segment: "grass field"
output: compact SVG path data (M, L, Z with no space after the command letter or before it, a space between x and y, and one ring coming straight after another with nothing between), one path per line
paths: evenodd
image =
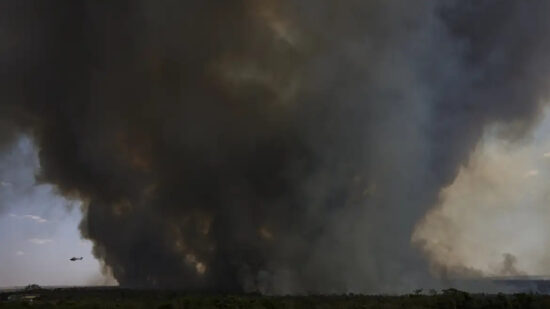
M265 296L253 294L239 295L193 294L176 291L118 289L112 288L62 288L58 289L38 289L26 291L15 291L0 293L0 308L267 308L271 309L284 308L395 308L550 308L550 296L535 294L470 294L452 289L444 290L430 295L414 294L398 296L354 295L344 295L276 296Z

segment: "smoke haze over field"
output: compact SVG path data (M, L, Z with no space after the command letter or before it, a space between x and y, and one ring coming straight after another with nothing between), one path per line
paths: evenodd
M432 266L444 265L449 268L467 265L471 269L490 277L535 275L548 276L549 257L548 204L550 196L547 185L549 180L548 168L550 163L550 120L547 109L544 119L537 127L535 131L519 143L500 139L493 128L488 129L473 152L467 164L461 168L453 184L443 189L437 207L433 207L418 224L413 235L413 242L421 247L428 255Z
M488 125L500 124L500 136L514 141L524 135L537 121L547 93L550 70L549 1L358 1L305 0L301 1L236 0L168 1L5 1L0 4L0 151L20 134L31 135L39 150L40 182L51 183L67 198L83 200L84 217L80 227L83 236L94 242L94 255L108 265L120 285L282 293L323 292L369 292L408 291L416 287L437 284L433 271L458 275L466 269L430 265L423 251L410 245L415 226L438 201L440 190L452 183ZM509 255L507 265L513 270L514 257Z

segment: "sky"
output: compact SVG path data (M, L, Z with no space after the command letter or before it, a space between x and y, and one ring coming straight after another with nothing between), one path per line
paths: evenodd
M91 253L92 247L91 242L82 238L78 226L82 217L79 201L69 201L57 194L51 185L37 183L34 176L38 172L39 166L36 149L29 137L21 136L11 148L0 155L0 202L6 205L0 216L0 287L21 286L31 284L54 286L93 285L113 284L102 274L100 264ZM84 257L82 261L72 262L68 260L72 257Z

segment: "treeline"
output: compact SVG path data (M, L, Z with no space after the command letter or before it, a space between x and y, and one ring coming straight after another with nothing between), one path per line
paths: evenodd
M267 309L290 308L294 309L311 308L319 309L342 308L412 308L440 308L444 309L479 308L550 308L550 295L522 293L514 294L472 294L454 289L448 289L437 292L432 290L425 294L419 289L408 295L395 296L379 295L320 295L298 296L263 296L258 294L236 295L224 295L200 294L188 295L182 292L171 291L108 289L104 290L90 289L66 289L44 290L34 291L32 301L25 300L24 295L30 295L28 290L7 294L0 295L0 308L22 308L31 306L35 308L161 308L165 309L174 308L238 308L243 309L248 308Z

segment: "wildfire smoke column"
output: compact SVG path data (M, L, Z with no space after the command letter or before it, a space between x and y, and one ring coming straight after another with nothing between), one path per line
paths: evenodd
M120 285L277 293L329 292L398 292L435 283L426 260L409 242L416 222L436 203L440 189L452 181L488 124L506 124L506 136L515 138L527 132L535 122L548 88L548 20L544 14L550 5L547 1L416 1L414 5L398 1L205 1L121 1L105 3L90 1L6 1L0 4L0 43L1 126L8 127L0 137L7 141L12 131L30 134L40 149L41 181L54 184L64 196L83 200L85 216L80 226L83 236L94 241L94 254L110 268Z

